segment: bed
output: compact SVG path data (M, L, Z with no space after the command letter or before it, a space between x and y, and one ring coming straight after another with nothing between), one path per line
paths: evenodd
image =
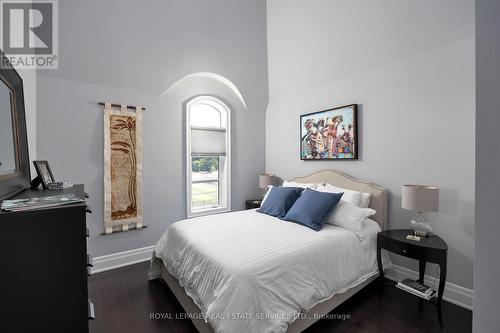
M337 186L371 194L370 206L378 212L367 221L361 232L353 232L327 223L321 231L317 232L300 225L285 221L251 210L201 217L177 222L169 228L156 244L149 274L150 279L160 278L164 279L198 330L204 332L301 332L372 281L378 276L376 260L376 234L387 226L387 194L384 189L370 182L359 180L337 171L326 170L293 180L300 183L329 183ZM388 258L384 257L383 262L386 267L389 263Z

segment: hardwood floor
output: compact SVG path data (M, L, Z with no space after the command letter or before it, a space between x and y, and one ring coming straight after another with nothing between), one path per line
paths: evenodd
M89 294L94 303L97 319L90 322L90 333L166 332L185 333L197 331L189 319L175 319L185 313L164 281L148 281L147 277L148 263L142 263L94 275L89 279ZM407 333L450 332L456 333L472 331L472 312L447 302L443 302L443 312L444 328L440 329L437 319L436 308L427 302L421 302L415 297L396 288L387 286L380 298L376 284L368 286L332 312L339 315L349 315L350 319L343 320L335 319L324 319L317 322L306 331L310 333L322 332L343 333L347 332L392 333L402 332ZM150 319L150 314L165 315L164 319Z

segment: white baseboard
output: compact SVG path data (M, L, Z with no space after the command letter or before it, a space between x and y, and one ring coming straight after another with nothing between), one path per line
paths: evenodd
M152 256L154 246L150 246L131 250L93 258L93 266L90 272L93 274L110 270L117 268L126 266L150 260Z
M458 306L471 310L473 309L474 290L469 289L446 281L443 299ZM394 281L399 281L406 278L418 279L418 272L398 265L392 265L392 267L386 270L385 277ZM430 286L433 284L435 277L427 275L425 275L424 282L425 284ZM439 284L439 279L436 279L435 284L435 289Z
M92 274L106 271L150 260L153 252L154 246L140 248L112 254L93 258L93 266L91 270ZM473 290L448 282L446 282L443 299L449 302L470 310L472 310L474 293ZM394 281L399 281L405 278L418 279L418 272L398 265L392 265L392 267L386 270L386 277ZM434 277L427 275L425 277L425 284L432 285L434 281ZM439 279L436 279L435 286L439 285Z

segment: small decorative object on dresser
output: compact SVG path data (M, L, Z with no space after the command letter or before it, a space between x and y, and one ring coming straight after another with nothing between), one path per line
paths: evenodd
M420 236L427 237L432 229L432 228L423 212L437 212L439 209L439 188L435 186L419 185L402 185L402 208L409 210L413 210L418 212L418 215L412 219L410 224L413 231L416 236Z
M65 181L59 181L55 182L52 182L48 184L49 191L50 190L57 190L55 191L66 189L73 187L73 185L71 182Z
M301 160L352 160L358 158L357 121L357 103L331 109L311 113L300 116L300 156Z
M440 325L442 326L442 318L441 307L443 294L446 280L447 262L447 244L441 237L432 234L418 241L408 239L407 235L413 232L409 229L393 229L379 232L377 236L377 261L381 282L384 276L381 257L381 250L384 249L402 256L415 259L419 261L419 278L417 282L423 285L424 281L426 262L430 262L439 265L440 276L437 297L433 297L428 301L437 306L438 317ZM427 297L421 297L424 299Z
M54 182L55 180L54 176L48 163L46 160L40 160L36 161L33 161L33 163L37 173L37 177L32 180L31 184L31 188L33 189L37 188L40 184L42 185L43 189L48 189L48 184Z

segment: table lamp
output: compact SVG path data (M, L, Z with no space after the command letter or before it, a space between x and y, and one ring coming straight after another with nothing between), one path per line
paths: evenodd
M437 212L439 208L439 188L435 186L419 185L402 185L402 208L409 210L417 211L418 215L412 219L410 225L413 230L415 235L424 237L428 236L432 228L423 212Z
M271 174L260 174L259 177L259 186L262 190L263 189L267 190L269 185L275 185L277 181L277 177Z
M275 185L276 181L276 177L274 175L270 174L260 174L259 177L259 187L262 189L267 189L269 185Z

